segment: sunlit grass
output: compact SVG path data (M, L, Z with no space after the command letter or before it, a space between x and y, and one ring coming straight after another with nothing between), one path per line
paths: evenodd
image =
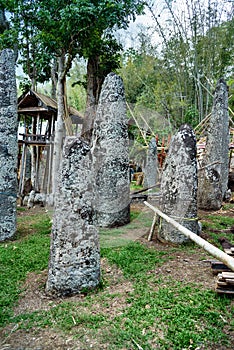
M137 242L133 242L126 237L130 229L139 228L146 231L152 220L152 213L145 213L137 210L130 215L132 219L129 225L117 228L100 230L101 258L107 260L111 271L102 273L102 281L98 289L86 293L82 298L77 297L77 301L62 300L58 303L48 304L48 309L34 312L24 313L14 316L13 308L19 297L23 282L28 272L35 272L39 273L47 268L49 255L49 235L51 227L51 223L46 213L38 215L28 215L18 217L18 233L15 240L0 244L0 266L1 270L0 281L1 326L11 324L11 328L17 324L18 329L32 332L36 332L42 329L53 329L65 336L78 338L85 349L87 336L95 341L100 345L105 344L108 350L135 349L141 347L145 350L152 350L157 349L168 350L197 349L201 346L205 349L217 349L225 346L230 347L228 334L234 330L234 309L232 300L218 295L214 291L207 289L200 289L195 282L179 282L162 274L158 275L153 272L171 259L170 253L178 252L197 253L200 249L195 244L177 247L168 247L166 251L149 248ZM233 225L233 219L223 216L209 215L203 227L204 232L208 232L211 226L228 228ZM115 268L122 272L113 283L115 293L110 292L110 277ZM210 232L212 240L218 239L219 234ZM113 312L114 307L121 308L113 317ZM125 285L130 283L132 287L126 292ZM118 300L122 301L119 306Z

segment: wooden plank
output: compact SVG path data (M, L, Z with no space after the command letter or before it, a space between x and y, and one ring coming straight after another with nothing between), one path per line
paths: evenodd
M234 279L227 279L225 280L227 284L232 285L234 286Z
M221 275L221 277L227 279L225 278L234 279L234 273L232 272L222 272Z
M223 272L231 272L231 269L221 262L219 261L211 261L211 266L213 274L217 274Z
M220 288L216 288L216 292L220 294L227 294L234 295L234 289L232 290L228 290Z
M217 285L217 287L222 286L227 286L229 285L225 282L217 281L216 287Z

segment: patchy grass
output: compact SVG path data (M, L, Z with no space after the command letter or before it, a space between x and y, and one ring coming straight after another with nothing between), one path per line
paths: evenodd
M32 218L29 216L19 218L19 223L16 236L19 240L6 242L0 244L0 268L1 272L0 277L0 303L1 307L0 312L0 325L3 325L9 318L12 314L12 308L19 296L21 289L21 283L25 278L28 272L33 271L41 271L48 267L49 244L50 220L45 216L37 215Z
M102 268L102 282L99 288L80 296L56 300L48 299L46 309L29 312L19 312L14 316L14 307L23 288L23 283L29 271L39 273L47 268L49 253L49 243L50 221L47 214L33 215L26 215L18 217L18 233L15 240L0 244L0 263L1 273L0 282L1 326L8 329L8 341L15 338L15 349L21 347L16 341L25 334L32 334L32 338L46 330L48 336L52 331L64 338L71 339L73 345L72 349L84 348L107 349L111 350L136 349L152 350L157 349L167 350L198 349L207 350L232 349L230 334L234 333L234 305L232 299L221 297L209 288L200 288L196 281L191 281L176 280L173 274L170 278L162 273L155 273L171 262L175 264L175 259L190 258L195 254L199 257L200 249L194 245L178 247L165 246L157 249L126 239L122 236L129 234L129 226L132 231L135 223L138 228L146 229L151 225L152 215L148 213L142 213L137 210L132 213L132 219L129 225L109 230L101 230L100 235L101 244ZM223 216L209 215L203 221L203 229L207 235L211 227L231 227L234 223L232 218ZM49 346L57 347L55 337ZM27 346L21 343L22 348ZM11 334L9 330L15 329Z
M223 248L218 240L221 236L222 237L226 238L228 241L234 245L234 235L230 232L226 232L229 230L234 230L234 215L233 217L229 216L225 216L225 213L220 215L219 212L217 215L211 214L213 215L208 215L202 219L202 228L209 236L209 241L221 249ZM231 204L229 204L230 208ZM233 209L233 204L232 207Z
M136 181L131 181L130 186L130 191L134 192L139 190L143 189L143 186L141 185L136 185Z

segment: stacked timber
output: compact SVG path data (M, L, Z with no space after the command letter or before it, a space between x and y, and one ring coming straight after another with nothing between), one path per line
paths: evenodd
M231 272L232 270L223 263L219 261L211 261L211 264L212 272L214 275L218 275L219 273L226 272Z
M221 262L217 261L213 261L212 263L211 261L211 267L214 274L217 274L216 287L216 292L220 294L225 294L234 295L234 272ZM225 253L232 257L234 257L234 248L229 241L225 240L222 238L222 245Z
M216 292L222 294L229 294L234 295L234 272L223 272L219 274L218 275L216 287Z

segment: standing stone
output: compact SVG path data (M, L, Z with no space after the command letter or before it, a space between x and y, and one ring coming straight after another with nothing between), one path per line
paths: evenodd
M161 182L161 211L171 217L185 227L195 233L199 232L197 213L197 172L196 149L196 139L192 128L186 124L181 126L177 134L172 138L168 154L165 161ZM180 244L188 241L188 238L181 233L163 219L160 219L159 232L159 237L169 242Z
M0 241L2 241L13 236L16 230L16 212L17 190L17 158L18 154L17 135L18 124L17 111L17 94L15 74L15 62L13 50L5 49L0 54Z
M225 198L228 187L229 159L229 126L228 103L228 90L225 80L220 79L217 84L215 92L213 105L210 119L205 152L205 155L200 165L198 181L198 207L202 209L213 210L217 210L221 208L222 202Z
M98 285L100 278L100 253L98 236L98 232L93 223L93 212L92 208L93 196L93 191L91 171L92 160L89 146L83 141L75 137L66 137L64 145L60 176L58 182L58 187L55 198L55 207L52 230L52 236L48 277L46 289L50 293L58 295L66 295L78 293L84 288L93 288Z
M157 146L156 139L154 136L149 143L148 151L147 156L145 171L145 175L144 186L147 187L151 187L155 186L157 182L158 165Z
M110 73L106 78L103 84L98 106L96 117L94 124L93 141L93 152L95 176L95 207L96 221L99 226L106 227L120 226L126 224L130 221L130 199L129 168L128 135L126 111L126 104L123 83L121 78L114 73Z

